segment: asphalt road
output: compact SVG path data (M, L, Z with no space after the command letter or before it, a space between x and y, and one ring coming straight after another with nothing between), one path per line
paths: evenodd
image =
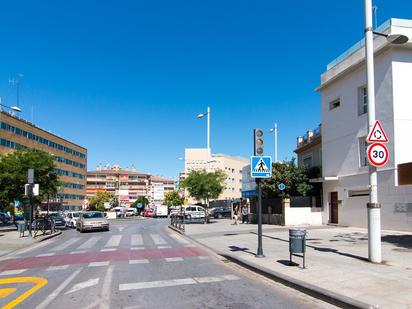
M150 219L148 220L110 221L110 232L91 232L82 234L74 230L66 230L61 236L18 251L0 260L0 307L11 308L85 308L274 308L333 308L333 306L271 281L235 265L221 261L167 228L168 220Z

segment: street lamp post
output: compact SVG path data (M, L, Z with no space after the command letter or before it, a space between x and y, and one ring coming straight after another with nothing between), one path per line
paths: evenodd
M199 119L204 118L206 115L207 117L207 158L206 171L209 171L210 155L210 116L211 110L210 112L210 107L207 107L207 112L205 113L198 114L197 117Z
M271 128L269 131L274 133L274 162L276 163L278 160L278 133L277 124L276 122L274 128Z
M365 12L365 45L366 57L367 79L367 94L368 122L369 131L371 131L376 120L375 109L375 94L374 71L374 58L373 35L374 34L386 37L387 41L392 44L403 44L408 42L409 38L403 35L378 33L373 31L372 12L372 0L364 0ZM382 259L381 252L381 206L378 201L377 182L377 168L371 165L370 164L369 169L370 197L367 205L368 229L368 257L370 262L377 263L381 263Z

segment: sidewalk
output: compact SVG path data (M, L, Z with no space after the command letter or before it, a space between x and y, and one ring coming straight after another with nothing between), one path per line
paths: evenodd
M28 231L25 232L25 237L19 238L20 233L15 230L0 230L0 257L11 253L15 251L32 245L50 238L56 237L62 233L62 231L56 231L55 233L46 235L38 236L35 238L28 238Z
M385 263L379 264L372 264L367 261L368 248L367 229L324 226L320 227L308 227L306 259L306 269L302 269L302 259L294 256L292 260L300 266L289 266L289 260L288 227L265 225L263 229L263 250L266 258L255 258L257 246L257 226L248 224L235 226L228 220L217 220L210 224L186 224L186 235L198 242L208 247L219 254L255 270L262 272L278 280L308 292L312 292L348 305L364 308L412 308L412 233L386 231L382 232L382 255Z

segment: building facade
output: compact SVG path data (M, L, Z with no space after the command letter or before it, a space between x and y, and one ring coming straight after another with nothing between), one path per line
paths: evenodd
M23 149L27 148L40 150L52 155L56 166L55 170L59 177L61 184L61 189L56 198L52 199L52 209L71 210L81 210L85 200L86 194L87 154L87 149L56 135L42 129L33 124L6 112L0 110L0 154L5 154L18 149Z
M219 197L218 200L233 200L241 198L242 194L242 169L249 164L249 159L221 154L214 154L208 153L208 149L204 148L189 148L185 150L185 172L180 174L186 176L193 170L201 170L214 171L221 170L227 175L225 183L225 189Z
M368 145L366 139L368 132L367 115L368 111L367 100L365 53L363 40L330 64L321 76L321 84L318 89L321 95L322 129L322 168L324 212L323 222L363 227L367 227L367 204L369 200L369 167L366 151ZM374 40L376 101L376 119L380 120L389 138L388 148L389 152L389 160L385 166L377 169L378 179L378 197L381 204L381 221L383 229L412 230L412 186L410 182L399 182L400 166L409 165L412 159L410 132L412 132L412 96L410 79L412 75L412 42L400 46L390 45L384 37L376 36ZM380 32L405 34L412 39L412 21L408 20L391 19L376 30Z
M118 165L113 165L115 166L98 167L94 170L87 173L87 197L89 198L93 196L98 192L107 192L116 197L119 201L121 206L128 207L136 201L139 196L144 196L152 203L157 202L161 203L164 199L164 194L175 189L175 181L167 178L156 176L150 174L138 172L135 168L122 168Z

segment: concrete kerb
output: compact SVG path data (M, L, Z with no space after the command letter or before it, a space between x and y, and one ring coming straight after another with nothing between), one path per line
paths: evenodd
M312 284L296 279L276 271L271 270L249 261L226 253L218 252L194 239L183 232L169 225L168 227L172 230L178 233L193 243L201 247L206 251L219 260L222 261L228 260L251 271L255 272L265 277L306 294L322 300L338 307L352 309L352 308L363 309L376 309L380 307L374 305L365 303L349 297L336 293L330 291Z
M35 241L37 242L41 242L58 236L62 234L63 232L60 230L55 233L49 235L39 236L39 238L36 238Z

